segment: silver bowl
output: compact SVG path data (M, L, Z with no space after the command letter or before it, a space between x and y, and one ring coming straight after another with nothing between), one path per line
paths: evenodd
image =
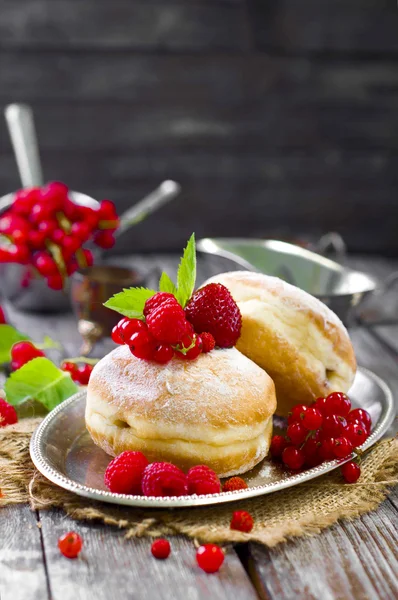
M341 319L345 324L349 323L353 308L357 306L370 294L381 288L381 284L374 278L367 274L347 268L314 252L293 244L275 240L250 239L242 238L205 238L198 241L197 248L202 252L226 258L247 269L278 277L306 291L319 299L331 308Z
M31 312L56 313L64 311L70 308L69 290L65 289L61 291L51 290L46 284L45 280L30 266L11 263L2 263L0 266L0 286L3 297L13 305L17 310ZM68 193L76 204L96 208L100 205L96 200L85 194L73 191ZM14 193L10 193L0 198L0 214L5 211L11 206L14 197Z

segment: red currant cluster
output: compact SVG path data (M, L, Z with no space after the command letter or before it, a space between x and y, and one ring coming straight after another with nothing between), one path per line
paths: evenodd
M194 494L199 495L220 493L221 485L218 477L214 471L205 465L194 466L186 474L174 464L166 462L158 462L150 463L143 453L136 451L125 451L112 460L107 467L104 478L105 484L111 492L121 494L129 494L162 497L188 495Z
M296 405L289 414L286 435L275 435L272 439L270 449L271 456L276 459L281 459L286 466L293 470L298 470L304 467L310 468L329 460L346 458L357 448L363 444L370 434L371 430L371 417L365 409L357 409L351 410L351 403L348 397L339 391L331 394L326 398L319 398L312 406ZM346 481L352 483L358 479L360 474L360 467L352 461L342 467L342 472Z
M7 244L0 247L0 262L9 262L32 265L41 276L45 278L49 287L55 290L61 290L64 286L65 279L79 268L91 266L93 262L92 252L83 245L92 241L101 248L107 249L115 245L114 232L120 224L114 204L108 200L103 200L98 209L76 204L70 197L68 187L61 182L51 182L43 187L24 189L16 192L12 206L0 219L0 236L7 238ZM27 279L25 285L30 284Z
M76 363L68 361L64 361L61 365L61 369L64 371L69 372L73 381L81 385L88 385L89 380L94 367L87 363L76 364Z
M145 321L125 317L115 326L112 332L112 338L115 343L128 345L132 354L139 359L153 360L161 364L166 364L175 356L185 360L194 360L202 353L210 352L215 346L214 337L208 333L196 334L186 317L184 310L172 294L163 292L159 292L146 301L144 312Z

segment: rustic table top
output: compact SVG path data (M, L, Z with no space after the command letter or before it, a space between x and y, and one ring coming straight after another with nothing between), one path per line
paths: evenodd
M378 598L388 600L398 597L398 492L396 488L376 511L352 521L342 521L314 537L297 539L269 549L256 544L241 545L228 550L223 568L216 575L206 575L194 565L195 546L193 541L177 536L171 539L173 552L167 561L156 561L150 556L150 539L124 539L124 533L110 526L77 523L58 510L32 512L26 505L3 508L0 514L0 600L88 600L92 598L119 600L147 598L197 600L210 598L214 600L265 598L270 599L361 600ZM362 318L350 330L359 364L371 369L385 380L398 397L398 301L396 292L380 299L367 314L372 316L373 324ZM15 313L10 307L12 324L38 338L46 333L63 342L66 355L73 356L77 354L80 342L72 315L42 316ZM78 530L84 538L85 552L80 560L68 561L57 550L57 538L70 529ZM398 267L398 261L379 258L352 257L348 262L383 279ZM177 259L173 257L140 257L133 260L143 268L161 263L161 267L173 272ZM200 263L199 280L209 275L215 267L207 262Z

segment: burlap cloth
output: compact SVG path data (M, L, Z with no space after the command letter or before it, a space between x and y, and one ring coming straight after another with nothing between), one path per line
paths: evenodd
M338 470L310 482L269 495L224 505L191 509L158 510L146 510L116 507L115 505L93 502L63 490L48 481L35 470L29 455L29 443L31 435L38 423L39 419L25 419L18 424L0 429L0 506L28 502L33 509L61 508L74 519L95 520L126 529L126 537L181 534L207 542L239 542L256 541L268 546L273 546L292 537L314 534L331 525L341 518L354 518L377 507L385 497L390 486L398 483L398 441L391 439L380 442L363 458L361 478L357 484L344 484ZM250 534L230 530L230 521L233 510L248 510L254 518L255 526Z

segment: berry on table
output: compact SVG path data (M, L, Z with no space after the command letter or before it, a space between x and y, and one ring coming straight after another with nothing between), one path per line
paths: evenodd
M345 437L339 437L334 440L334 454L336 458L344 458L352 453L353 447L352 443Z
M165 344L157 344L154 349L152 358L156 362L160 364L166 364L172 359L174 355L174 351L171 345Z
M212 351L215 347L215 340L211 333L205 332L203 332L200 336L200 337L202 341L202 352L204 353L208 353Z
M28 341L22 341L16 343L12 346L11 353L11 366L12 370L16 370L20 368L27 363L35 358L41 357L45 356L44 352L35 347L33 343Z
M224 285L216 283L211 283L196 291L187 305L185 309L186 316L193 326L196 333L201 334L205 332L210 334L214 337L216 345L222 348L233 347L239 339L242 325L242 317L238 306L229 291Z
M303 451L293 446L287 446L283 451L282 456L282 460L285 465L289 468L293 470L299 470L303 466L305 461L305 457Z
M294 445L298 445L302 444L305 440L308 433L308 431L303 424L299 423L300 422L296 422L289 425L287 429L287 435L290 440Z
M347 419L347 423L356 422L361 422L366 428L368 433L370 433L372 423L370 414L366 410L359 408L353 410L348 414Z
M195 494L199 495L210 494L215 494L221 492L221 486L220 481L216 473L212 469L205 465L198 465L191 468L187 473L188 489L189 494Z
M237 530L242 532L249 533L253 529L254 523L253 516L252 518L251 514L245 511L235 511L232 516L230 525L230 529Z
M142 491L145 496L165 497L186 495L188 492L188 483L186 475L177 467L171 463L163 462L155 462L148 465L143 472L142 483Z
M5 426L14 424L18 422L18 417L15 408L5 400L2 398L0 398L0 427L5 427Z
M142 494L142 488L141 484L143 473L149 463L145 455L140 452L126 451L116 457L109 463L105 473L104 480L105 484L111 492L119 494L127 494L138 495Z
M284 436L280 435L274 435L272 438L270 446L270 453L272 457L272 458L277 459L281 458L283 450L285 449L288 444L288 442Z
M207 573L214 573L218 571L222 565L224 561L224 552L218 545L214 544L206 544L199 547L196 553L196 558L198 565L201 569Z
M146 318L146 322L150 333L156 340L173 345L179 343L182 339L186 331L186 320L184 311L178 303L167 301L159 306L148 314Z
M341 468L341 472L345 481L348 483L355 483L359 479L361 472L359 465L355 461L351 461L344 464Z
M83 545L83 541L79 534L75 532L68 532L59 538L58 543L58 547L61 552L65 557L70 558L77 558L77 557L81 551Z
M334 392L327 396L326 400L325 409L325 415L338 415L346 417L351 409L351 402L349 398L345 394L341 392Z
M235 476L230 478L225 482L224 483L222 489L223 492L227 492L241 490L249 488L247 484L241 477Z
M308 409L304 412L301 420L303 427L309 430L316 430L321 427L323 419L321 412L317 408L313 407L308 407Z
M129 347L131 352L136 358L148 360L152 360L155 347L155 341L152 337L147 331L143 330L133 334L129 342Z
M169 541L165 539L161 538L154 541L151 546L151 552L154 557L158 559L166 559L170 555L171 549Z
M350 441L354 448L361 446L365 442L369 435L367 430L364 424L360 422L349 422L345 429L344 434L349 441Z

